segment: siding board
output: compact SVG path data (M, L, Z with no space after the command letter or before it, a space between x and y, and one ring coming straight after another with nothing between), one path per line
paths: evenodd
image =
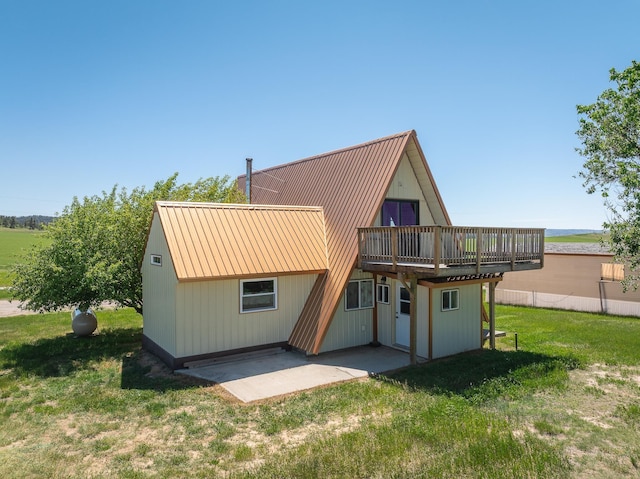
M304 304L304 301L316 279L315 274L278 277L278 310L240 313L239 297L240 293L240 279L229 279L179 283L176 309L180 332L175 357L183 357L220 352L272 343L285 342L288 338ZM236 301L229 300L237 297Z

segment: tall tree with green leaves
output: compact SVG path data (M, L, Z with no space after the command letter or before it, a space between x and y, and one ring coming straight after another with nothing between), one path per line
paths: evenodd
M588 193L600 192L604 199L604 203L609 212L609 220L603 225L610 233L610 247L616 258L630 266L631 270L623 283L626 288L630 287L637 288L639 276L638 272L640 265L640 63L632 61L631 65L623 71L610 70L610 80L615 83L615 87L605 90L592 105L577 105L580 127L577 134L582 142L582 147L576 150L586 159L579 174Z
M141 186L129 192L116 186L109 192L81 199L74 198L72 202L55 221L46 227L45 232L48 241L30 250L23 260L14 267L14 278L11 288L12 296L22 302L25 309L40 311L51 311L71 307L79 307L84 310L90 307L96 307L107 301L122 307L131 307L142 314L142 280L140 268L154 204L157 200L211 202L245 203L245 196L227 176L201 179L194 183L178 184L176 173L166 180L157 182L150 191Z

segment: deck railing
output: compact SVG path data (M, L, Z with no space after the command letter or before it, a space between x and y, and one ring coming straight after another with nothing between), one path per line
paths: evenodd
M475 267L476 272L480 273L485 265L504 265L504 270L515 270L518 264L533 263L542 265L544 249L544 229L530 228L502 228L439 226L406 226L404 227L376 227L359 229L359 258L360 268L364 264L389 264L395 269L398 264L421 266L431 268L436 276L441 268L464 267Z

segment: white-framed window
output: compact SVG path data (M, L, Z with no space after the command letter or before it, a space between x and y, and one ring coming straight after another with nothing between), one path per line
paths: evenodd
M373 279L362 279L360 280L353 280L348 283L345 294L345 311L361 309L373 308L374 294L374 284Z
M161 266L162 266L162 256L158 254L151 254L150 257L150 262L152 265Z
M258 311L273 310L277 309L277 278L265 278L253 280L240 280L240 312L245 313Z
M450 290L443 290L441 298L442 302L441 303L441 311L450 311L459 309L459 289L452 289Z
M389 285L385 284L377 284L376 287L376 293L377 301L378 303L389 304Z

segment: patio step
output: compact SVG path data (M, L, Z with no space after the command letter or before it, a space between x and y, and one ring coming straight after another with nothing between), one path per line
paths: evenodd
M200 360L185 362L183 367L190 369L218 364L222 364L250 359L257 359L286 352L286 350L280 347L265 349L243 353L235 354Z

